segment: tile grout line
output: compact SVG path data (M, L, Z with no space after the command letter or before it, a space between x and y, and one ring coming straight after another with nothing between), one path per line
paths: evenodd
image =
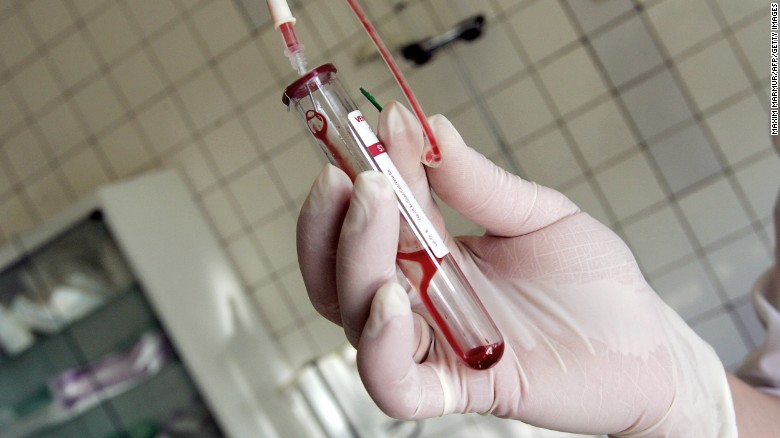
M8 156L4 147L7 139L3 139L0 143L0 167L5 167L6 175L15 175L17 178L10 178L11 186L10 194L17 198L27 214L32 220L31 226L35 226L41 223L43 219L39 213L32 199L27 192L26 187L22 184L21 179ZM26 101L13 77L8 76L7 87L12 99L22 114L24 119L18 125L24 125L16 135L21 134L26 127L32 130L31 127L35 122L31 109ZM17 9L13 12L19 14L23 6L19 1L14 7ZM5 63L0 59L0 65L5 69ZM7 235L9 241L15 237L14 235Z
M477 89L475 85L465 70L464 62L460 55L454 50L448 50L447 52L454 61L456 68L456 72L463 83L471 98L472 107L476 104L477 109L486 124L488 129L493 135L494 139L498 145L509 165L511 172L522 177L522 173L515 157L511 152L508 142L498 127L498 124L491 112L485 98ZM438 26L443 28L443 24L433 10L433 6L428 3L424 3L427 8L428 14L436 20ZM468 101L464 106L469 103Z
M724 29L725 38L733 53L734 52L743 71L751 84L759 83L761 80L753 71L750 61L739 43L736 39L735 30L728 22L720 6L712 0L707 0L711 11L713 12L720 25ZM745 208L757 234L764 235L763 227L760 226L760 219L757 213L749 202L745 202L742 207ZM747 196L742 185L736 178L736 172L732 168L732 176L734 180L734 189L741 199L747 199ZM750 16L744 18L747 22ZM723 160L727 162L724 155ZM751 92L753 87L751 85Z
M723 173L723 177L738 196L738 201L752 223L756 220L756 216L747 202L745 195L733 177L733 171L717 145L712 132L703 120L702 114L676 65L676 61L672 59L665 46L660 39L656 28L646 14L640 14L642 19L656 46L666 63L675 82L682 92L682 96L693 113L698 125L704 134L711 151L721 167ZM741 318L733 312L728 301L729 296L718 276L714 267L710 261L705 250L677 201L677 197L671 190L666 180L662 179L665 191L671 194L673 209L696 253L699 257L701 265L712 283L721 301L722 306L738 330L744 344L753 345L745 324ZM653 166L656 173L660 172L660 167L654 157L648 157ZM638 0L632 0L636 4L639 8Z
M204 133L196 127L181 99L175 91L175 87L171 84L171 91L169 96L187 125L190 132L194 134L192 139L194 143L189 147L196 147L201 155L204 157L211 173L217 178L217 183L211 185L211 187L220 187L219 180L221 177L220 173L211 155L204 152L207 148L204 139ZM242 231L247 238L266 269L270 272L273 272L272 265L265 251L251 237L251 227L241 208L237 208L238 202L229 188L229 184L222 184L226 188L225 195L242 224ZM170 83L168 76L154 52L152 52L155 66L165 82ZM177 2L173 2L181 17L180 20L184 21L184 12L181 5ZM187 28L188 33L192 33L189 24ZM210 219L210 214L205 216ZM200 46L199 50L204 50Z
M56 65L50 58L51 51L48 49L39 55L41 60L56 83L61 93L58 98L63 98L62 102L57 102L57 97L52 101L50 106L52 111L59 105L66 105L69 111L73 112L82 129L87 135L90 131L85 117L72 98L73 94L69 88ZM63 156L56 153L54 147L41 132L39 142L45 147L48 156L48 164L52 173L57 174L60 181L69 193L72 201L78 198L77 192L63 170ZM29 32L37 45L43 47L45 44L32 23L32 19L26 11L20 11L20 14L26 22ZM85 26L83 21L71 14L73 22L73 35L80 33ZM51 113L44 110L32 116L37 120L43 115ZM108 165L107 161L100 164L105 172ZM71 6L68 2L63 2L63 6L67 9ZM95 73L98 77L102 74L99 68ZM85 139L88 145L89 134ZM40 130L39 125L33 129ZM71 147L76 148L78 144Z
M239 107L237 100L230 89L221 71L217 68L217 64L192 20L192 13L183 17L186 25L193 36L199 48L206 56L207 64L219 83L221 92L227 96L233 108ZM281 178L267 156L253 130L248 126L249 122L244 113L236 114L244 132L254 144L254 148L260 158L260 162L267 171L286 204L292 203L289 195L281 182ZM264 264L272 281L279 289L281 277L270 260L270 256L256 236L256 224L253 224L244 216L242 220L248 227L243 229L250 242ZM282 299L289 313L297 316L297 310L293 305L288 293L283 289ZM217 186L227 187L226 180L217 167ZM206 144L204 152L216 166L215 160ZM232 205L237 215L243 216L243 211L237 207L237 202ZM229 203L234 201L232 194L226 194ZM252 300L253 306L258 306L257 300ZM198 7L205 8L206 1ZM276 340L281 346L281 339ZM274 333L268 326L269 332ZM247 284L243 281L245 289Z
M704 258L701 247L690 225L677 204L675 197L652 154L649 154L648 144L639 130L636 121L629 111L620 91L615 86L602 63L600 58L591 44L586 44L586 49L602 75L602 79L608 84L613 93L614 98L628 126L635 138L639 139L639 152L650 165L651 170L657 182L662 189L669 205L678 222L680 222L684 232L692 244L695 253L699 259ZM634 1L636 15L644 16L644 9L642 5ZM622 220L616 232L622 235L623 224ZM658 47L660 43L652 32L651 34L654 38L653 43ZM567 5L568 12L573 15L574 11ZM665 52L661 52L663 58L668 61L668 56L663 56ZM583 29L577 24L581 33ZM669 65L666 60L663 65ZM658 205L664 205L660 201ZM709 277L713 276L708 272ZM718 295L722 295L721 290Z
M591 42L591 38L585 31L571 6L568 2L560 2L562 8L578 36L580 44L592 62L594 67L601 77L602 82L606 87L606 100L615 101L616 105L625 113L627 109L621 108L619 96ZM567 134L575 146L578 161L586 163L584 167L589 186L594 192L598 201L605 212L610 222L610 226L617 234L621 235L623 226L620 219L608 199L605 192L596 178L596 173L585 158L567 124L563 122ZM612 26L616 26L632 18L635 14L627 12L609 22ZM641 146L642 138L638 131L630 130L637 146ZM623 118L627 118L627 114L620 114ZM629 125L628 120L623 120ZM607 27L602 25L602 29ZM628 151L625 156L629 156ZM562 117L559 113L558 117Z

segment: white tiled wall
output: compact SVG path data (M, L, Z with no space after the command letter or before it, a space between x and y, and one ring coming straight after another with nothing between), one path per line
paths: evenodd
M626 238L653 285L716 349L731 369L761 336L746 296L753 278L771 263L771 205L780 183L780 164L768 137L768 5L762 0L620 0L524 1L408 0L406 11L394 12L392 0L364 0L389 42L432 34L475 12L488 16L485 37L444 52L423 68L404 67L426 111L441 112L453 119L470 144L509 169L563 191ZM174 167L182 172L213 225L292 367L341 343L341 331L318 317L306 299L295 261L294 234L296 211L324 160L280 100L281 90L294 77L282 53L279 38L267 25L252 32L232 0L6 0L0 10L0 242L33 227L99 185L153 168ZM343 1L309 0L296 10L299 33L312 64L334 61L349 86L364 86L384 100L401 96L381 61L355 62L355 54L368 44ZM471 436L547 436L516 424L474 416L434 420L428 430ZM454 221L455 232L474 231L470 222Z

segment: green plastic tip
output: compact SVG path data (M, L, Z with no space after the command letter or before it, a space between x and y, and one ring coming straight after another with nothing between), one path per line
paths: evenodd
M360 86L360 90L363 95L368 99L379 112L381 112L383 108L377 101L368 91L361 87Z

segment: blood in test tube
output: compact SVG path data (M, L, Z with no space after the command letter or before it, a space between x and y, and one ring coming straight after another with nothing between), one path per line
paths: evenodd
M380 171L388 177L395 192L402 217L397 264L420 297L436 327L456 354L472 369L487 369L496 364L504 352L504 342L502 336L450 252L393 164L389 156L336 76L336 68L331 64L324 64L304 74L286 88L282 100L287 107L295 111L331 162L346 172L353 182L359 172L370 170Z

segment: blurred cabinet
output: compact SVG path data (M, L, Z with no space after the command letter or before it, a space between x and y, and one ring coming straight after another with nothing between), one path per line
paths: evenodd
M268 396L285 371L282 363L264 353L272 350L270 341L216 240L177 174L162 172L103 189L37 230L16 238L0 254L0 437L74 437L279 436L275 430L290 428L274 411L276 405Z
M143 436L173 435L197 432L198 436L222 436L220 431L146 297L141 285L131 272L100 212L96 210L34 249L16 246L21 254L0 272L0 347L3 356L0 360L0 430L4 436L75 437Z

